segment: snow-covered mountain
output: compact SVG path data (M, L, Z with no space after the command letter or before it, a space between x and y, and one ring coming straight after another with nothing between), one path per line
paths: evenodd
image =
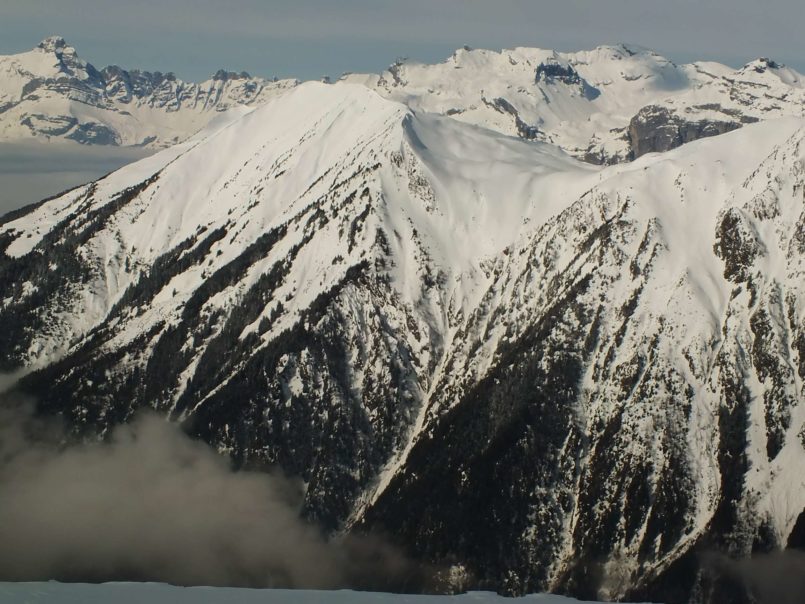
M514 137L386 98L360 84L332 84L307 83L281 93L237 120L216 122L194 137L95 182L3 218L0 225L0 369L32 371L20 385L36 396L42 411L61 413L81 433L103 432L146 406L160 410L243 466L275 464L306 481L305 513L329 530L383 529L419 558L449 565L479 586L514 593L553 591L589 598L721 602L736 586L701 560L713 550L735 556L805 545L805 392L805 118L769 120L607 168L580 161L553 144Z
M75 50L59 36L46 38L30 52L0 57L0 141L27 139L66 139L85 144L118 145L140 145L160 148L185 140L203 127L220 112L240 107L259 104L283 90L296 85L296 80L269 80L251 77L246 73L218 72L209 80L198 84L184 82L171 73L128 71L114 65L100 70L80 58Z

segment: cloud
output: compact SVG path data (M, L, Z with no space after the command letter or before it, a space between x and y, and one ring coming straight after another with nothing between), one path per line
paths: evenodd
M143 414L131 423L117 428L104 442L71 443L66 430L53 421L35 417L29 405L5 397L0 413L0 580L20 581L57 579L70 581L144 580L189 585L313 588L365 587L394 587L412 576L413 566L395 550L377 538L352 538L335 543L327 542L318 529L299 518L302 484L275 474L232 471L227 461L202 443L190 439L175 426L152 414Z
M21 142L17 143L0 143L0 215L28 204L36 202L72 187L94 180L126 164L151 154L152 150L137 148L98 147L82 146L77 144Z

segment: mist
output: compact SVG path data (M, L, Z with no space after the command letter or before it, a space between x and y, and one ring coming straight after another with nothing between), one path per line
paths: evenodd
M59 142L45 143L33 141L29 142L0 143L0 216L8 212L101 177L107 173L153 153L153 150L134 147L96 147Z
M328 543L318 529L299 518L303 484L276 474L232 471L227 460L155 414L144 414L117 429L102 442L70 444L66 430L51 419L35 417L30 404L4 398L0 405L0 581L62 580L73 581L143 580L189 585L309 588L398 588L411 578L414 566L380 538L358 537Z
M805 600L805 552L797 550L785 550L762 554L756 554L749 558L741 559L733 559L720 554L712 553L704 557L704 563L743 585L757 600L758 604L802 604Z

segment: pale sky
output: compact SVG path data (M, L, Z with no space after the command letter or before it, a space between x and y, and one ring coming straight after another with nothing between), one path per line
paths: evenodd
M461 45L496 49L521 46L574 50L624 42L650 47L676 61L717 60L737 67L759 56L767 56L805 72L805 0L316 0L0 0L0 55L27 50L47 35L60 34L78 49L80 55L100 68L109 64L173 72L186 79L203 80L219 68L248 71L254 75L308 78L339 75L345 71L380 71L401 55L428 62L441 61Z

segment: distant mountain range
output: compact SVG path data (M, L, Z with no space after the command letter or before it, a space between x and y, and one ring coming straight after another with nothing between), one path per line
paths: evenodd
M366 85L385 97L405 104L415 110L451 116L458 120L530 140L551 142L575 157L591 163L608 164L631 160L648 152L665 151L699 138L720 134L759 120L805 115L805 77L771 59L758 59L737 70L709 61L680 66L650 50L619 44L571 54L526 48L499 51L460 49L443 63L431 65L399 61L382 74L348 74L342 80ZM267 80L221 70L201 84L183 82L173 75L110 67L99 70L83 60L61 37L50 37L29 52L0 58L0 140L65 138L87 144L138 145L160 148L186 139L222 112L233 108L256 107L300 82L296 80Z
M380 76L346 76L339 83L268 83L246 109L213 122L191 138L94 182L0 219L0 369L28 371L19 387L37 398L41 412L58 413L81 435L102 433L144 408L155 408L244 467L274 464L305 481L305 514L330 532L381 528L419 559L448 565L469 585L516 594L548 590L588 598L718 603L749 602L745 584L705 562L717 553L736 558L805 545L805 127L802 76L765 59L736 71L714 64L675 65L653 53L621 46L568 55L536 50L460 51L440 66L398 64ZM193 115L208 117L227 104L204 106L205 85L193 88ZM57 39L25 57L73 56ZM70 110L91 105L59 95L57 78L41 85ZM235 104L232 88L251 80L215 79Z
M75 50L61 36L44 39L34 50L20 54L0 57L0 141L27 139L66 139L85 144L165 147L185 139L203 127L220 112L237 107L256 105L299 82L293 80L269 80L251 77L246 73L219 71L208 80L199 84L184 82L171 73L149 72L110 66L100 70L80 58Z

